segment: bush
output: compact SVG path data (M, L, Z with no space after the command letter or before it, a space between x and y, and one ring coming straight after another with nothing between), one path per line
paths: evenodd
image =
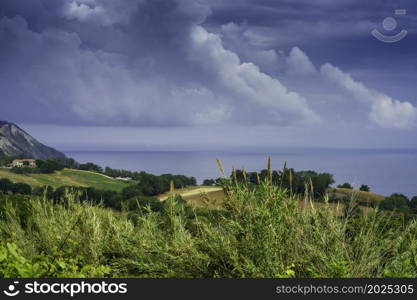
M46 197L46 199L53 199L54 195L54 189L50 186L43 186L39 187L34 187L32 191L32 194L35 196L42 197Z
M342 184L337 186L337 188L352 189L353 189L353 186L349 183L344 183Z
M104 172L102 167L90 162L87 163L78 165L78 169L82 170L95 172L100 173Z
M27 184L23 183L16 183L11 186L11 191L13 194L30 195L32 191L32 190L31 186Z
M247 173L242 170L236 170L230 177L231 179L241 183L245 182L252 185L257 185L271 177L273 184L285 189L295 194L304 195L306 191L306 184L313 191L314 197L318 199L323 197L326 193L327 189L334 183L333 175L328 173L318 173L314 171L295 171L294 169L285 167L282 171L271 171L271 173L265 169L260 172L261 173L251 172ZM222 179L218 179L214 182L218 185L223 185Z
M54 171L59 171L63 169L64 169L64 165L61 163L55 160L48 160L44 161L38 160L36 161L37 165L37 168L34 169L34 172L37 172L46 174L50 174L56 172Z
M203 185L206 186L214 186L215 184L215 180L213 179L206 179L203 181Z
M121 193L123 199L127 199L125 200L132 198L136 196L140 196L143 195L142 190L138 185L133 185L123 188L123 189Z
M359 189L360 191L369 192L371 191L369 186L367 185L361 185Z
M7 193L12 190L13 184L13 182L6 178L2 178L4 179L0 179L0 191L4 193Z
M413 212L413 213L417 214L417 196L413 197L409 203L410 208Z
M401 212L408 213L409 211L409 200L405 195L401 194L396 194L396 193L391 195L391 196L386 198L381 202L380 207L383 210L396 210Z
M22 251L13 243L6 243L6 245L0 245L0 278L22 278L55 277L61 277L65 278L72 277L104 277L109 274L110 268L105 266L95 266L87 265L81 266L79 265L80 259L79 257L67 259L52 257L42 254L31 260L26 259L22 254Z

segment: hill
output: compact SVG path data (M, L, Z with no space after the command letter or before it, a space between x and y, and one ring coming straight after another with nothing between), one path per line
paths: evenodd
M70 186L91 187L102 190L107 190L120 191L129 184L123 181L117 180L107 176L93 172L70 169L65 169L52 174L16 174L7 169L0 169L0 178L7 178L15 182L20 182L28 184L32 186L41 186L48 185L54 188L57 188L61 186Z
M222 201L224 201L225 196L222 187L204 186L196 186L198 187L193 187L182 189L178 189L174 191L174 194L180 195L182 199L186 201L186 202L194 207L202 207L207 208L214 209L218 208ZM159 200L163 201L169 198L170 193L166 193L159 196Z
M195 187L175 190L175 194L179 195L188 203L195 207L214 209L218 208L221 204L225 197L222 188L218 187L204 186ZM384 196L372 193L355 190L339 188L330 188L328 191L330 201L338 201L354 199L356 201L363 207L364 211L368 211L367 207L380 202L386 198ZM339 215L343 207L334 203L329 204ZM169 197L169 193L165 193L158 198L162 201ZM324 204L320 202L315 202L314 206L320 206ZM303 201L301 203L302 207L308 207Z
M332 188L328 190L329 198L332 200L337 200L352 199L352 198L357 201L362 205L373 204L378 203L384 200L385 196L368 192L342 188Z
M44 160L54 158L65 158L65 154L62 153L50 147L46 146L39 142L34 138L22 129L15 124L4 121L0 121L0 155L17 156L26 157L24 158L42 159Z

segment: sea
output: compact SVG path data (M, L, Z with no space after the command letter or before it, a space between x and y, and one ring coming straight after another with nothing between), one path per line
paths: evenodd
M272 167L277 170L282 169L285 163L296 170L311 170L333 174L337 185L346 182L358 187L363 184L370 186L372 192L384 195L390 195L394 193L401 193L409 197L417 196L417 149L338 149L281 148L277 149L260 150L184 151L156 151L152 150L138 151L66 151L66 154L81 163L90 162L103 166L134 171L143 171L158 175L167 173L178 174L195 177L200 184L204 179L221 177L222 175L217 166L216 158L220 158L228 175L232 168L244 168L249 171L259 171L267 168L268 156L272 158Z

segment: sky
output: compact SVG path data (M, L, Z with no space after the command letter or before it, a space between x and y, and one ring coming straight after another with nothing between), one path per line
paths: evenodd
M417 1L301 0L237 0L233 1L209 0L1 0L0 5L0 119L16 123L42 142L63 150L108 149L201 149L277 147L392 148L417 148L417 98L416 94L417 70ZM388 43L370 34L377 29L381 38L400 37L399 41Z

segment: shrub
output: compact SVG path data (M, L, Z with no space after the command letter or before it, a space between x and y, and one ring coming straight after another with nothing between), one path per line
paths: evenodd
M414 197L410 200L409 205L413 212L417 214L417 196Z
M26 195L30 195L32 191L32 189L30 185L23 183L16 183L12 185L11 190L13 194L19 194Z
M203 181L203 185L206 186L214 186L215 184L215 180L213 179L206 179Z
M337 186L337 188L352 189L353 189L352 185L349 183L344 183L342 184Z
M395 193L388 197L383 200L380 205L380 208L384 210L395 210L403 212L408 212L409 210L409 199L404 195Z
M360 191L369 192L371 191L369 186L367 185L361 185L359 189Z
M13 184L13 182L6 178L2 178L4 179L0 179L0 191L4 193L6 193L12 190Z

